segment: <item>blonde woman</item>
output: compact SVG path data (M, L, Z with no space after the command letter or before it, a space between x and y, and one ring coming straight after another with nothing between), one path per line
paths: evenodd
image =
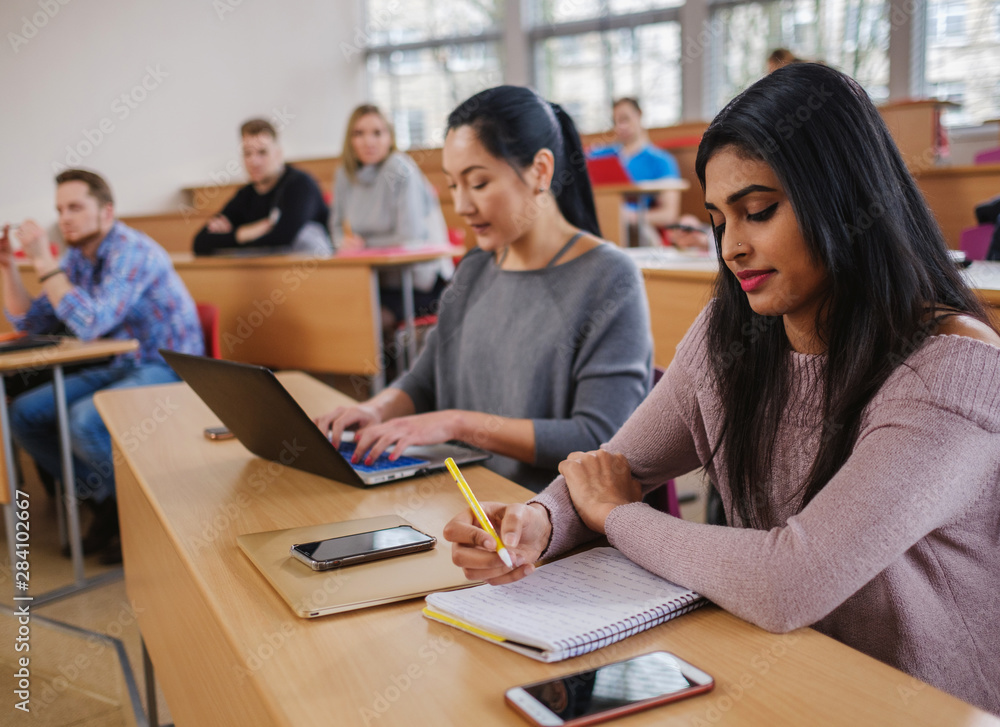
M330 227L335 247L339 250L355 250L365 248L416 247L447 243L447 231L436 193L410 156L397 150L392 126L376 105L365 104L355 108L348 122L342 152L342 162L336 173ZM418 316L430 312L453 271L451 260L419 265L414 272L415 303ZM398 274L382 272L381 293L385 327L391 328L403 317L401 287Z

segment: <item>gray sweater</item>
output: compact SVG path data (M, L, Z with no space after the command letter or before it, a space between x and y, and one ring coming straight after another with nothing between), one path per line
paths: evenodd
M496 455L486 464L490 469L537 492L557 475L557 465L572 451L594 450L614 434L647 394L651 381L652 343L644 284L634 263L616 247L605 243L579 257L550 268L528 271L501 271L492 255L476 248L465 256L451 284L442 294L438 325L428 336L426 347L412 369L392 385L409 394L419 412L449 409L471 410L505 417L533 419L535 435L535 466Z
M339 247L344 237L344 221L348 222L353 233L363 238L368 248L413 247L447 244L447 229L435 192L414 161L407 154L396 151L380 164L363 166L357 170L354 181L350 180L343 168L338 168L335 177L334 194L329 225L335 248ZM439 274L447 281L454 270L450 259L415 266L414 283L417 289L426 292L433 288ZM382 271L381 275L382 285L399 288L399 273L394 271Z

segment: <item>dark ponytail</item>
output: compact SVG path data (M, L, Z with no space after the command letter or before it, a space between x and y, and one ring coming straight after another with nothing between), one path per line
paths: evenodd
M519 173L531 164L539 150L546 148L552 152L555 160L552 189L560 211L569 223L596 236L601 236L591 187L580 137L570 116L558 105L550 104L535 92L525 87L505 85L485 90L469 98L452 111L448 118L447 131L468 125L474 129L479 140L491 155L507 162Z

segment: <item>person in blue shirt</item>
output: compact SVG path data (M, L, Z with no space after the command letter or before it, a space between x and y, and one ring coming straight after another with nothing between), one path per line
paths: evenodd
M110 436L94 406L93 395L99 390L174 382L179 380L157 351L162 348L199 355L204 353L204 340L195 304L164 249L148 237L116 220L112 192L103 178L86 170L66 170L57 176L56 204L60 231L69 249L61 262L54 258L45 230L32 219L21 224L16 235L42 286L42 293L34 300L27 294L12 252L8 227L0 235L0 271L6 315L18 331L43 334L64 327L83 341L103 338L139 341L139 349L115 358L108 364L65 377L65 384L77 495L91 505L96 515L84 540L84 552L102 551L102 563L120 562L120 543L116 542L118 527ZM10 407L11 432L15 441L50 475L61 478L62 471L53 384L47 383L16 397ZM165 402L161 416L169 416L169 406Z
M614 132L619 143L591 151L590 157L595 158L608 155L617 155L630 178L635 182L653 181L668 178L677 178L681 176L677 161L670 153L653 145L642 125L642 112L638 100L624 96L613 103ZM681 215L681 192L674 190L660 192L651 202L644 216L649 229L639 230L640 244L649 245L659 245L660 236L657 229L679 224L691 229L671 229L670 241L678 247L708 249L708 238L701 221L691 215ZM626 211L626 218L631 229L636 227L638 215L635 205L630 205Z

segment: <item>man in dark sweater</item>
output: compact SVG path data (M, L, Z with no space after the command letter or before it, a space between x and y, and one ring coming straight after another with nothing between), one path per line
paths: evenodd
M263 254L274 251L303 252L323 256L333 254L327 226L329 211L316 182L309 175L285 164L274 126L265 119L252 119L241 126L243 159L250 183L238 191L221 212L210 219L194 239L195 255L211 255L217 252L238 250Z

